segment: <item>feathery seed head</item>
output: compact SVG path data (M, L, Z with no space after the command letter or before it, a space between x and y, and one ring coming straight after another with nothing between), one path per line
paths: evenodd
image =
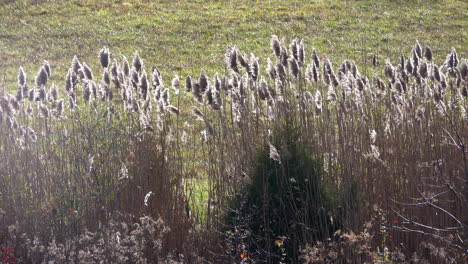
M199 91L200 93L204 93L207 90L208 86L208 80L206 74L204 70L202 70L198 81L199 85Z
M45 86L48 80L48 75L44 67L41 67L36 77L35 84L36 82L36 87L38 87Z
M19 68L18 79L18 84L21 86L25 86L26 82L26 74L23 69L22 67Z
M417 39L415 45L413 49L413 53L417 55L419 57L417 58L422 58L422 49L421 45L420 45L418 40Z
M28 99L31 103L35 98L35 90L37 89L31 89L29 92L28 97Z
M74 93L72 92L70 92L69 95L69 101L70 109L73 109L71 110L75 109L76 105L76 97Z
M169 89L165 88L167 89L164 89L161 95L163 101L165 105L165 106L170 105L170 98Z
M259 69L258 58L253 54L251 54L249 62L249 73L255 81L257 81L259 74Z
M273 53L279 60L281 53L281 45L279 40L277 36L276 35L272 35L271 43L271 47L273 51Z
M286 71L282 63L278 63L275 69L276 71L277 77L279 77L278 79L284 84L286 81Z
M178 76L176 74L172 81L172 85L171 85L173 90L174 90L176 95L179 94L180 86L180 80Z
M277 75L276 74L275 66L274 68L272 62L270 58L268 58L267 61L267 71L269 74L269 75L272 80L276 79Z
M405 66L407 72L409 73L413 73L413 69L414 67L412 61L408 59Z
M327 97L327 102L333 105L336 103L337 98L335 90L333 86L331 85L328 86Z
M320 68L320 60L318 54L319 53L315 50L317 49L313 49L312 55L312 59L314 63L317 68Z
M218 76L218 73L216 73L215 76L215 86L214 84L215 90L219 92L221 89L221 82Z
M249 70L249 60L247 59L246 58L247 55L242 55L239 51L238 49L236 53L237 55L237 60L241 66L245 68L247 70Z
M237 59L237 51L236 47L232 47L228 46L225 53L225 61L228 68L236 72L239 72L238 68Z
M77 82L77 74L74 72L72 68L70 68L67 73L66 77L65 78L65 88L67 92L71 91L74 87ZM81 69L78 71L82 72Z
M139 86L143 100L146 100L148 95L149 84L148 83L146 71L143 71L143 72L140 79L139 80L138 86Z
M459 62L457 53L455 49L455 48L452 47L452 49L448 59L448 67L453 68L457 67Z
M90 89L91 84L87 82L84 82L83 85L83 96L85 103L89 103L91 95L91 87Z
M437 65L434 65L433 71L433 75L434 79L440 83L441 81L440 71Z
M45 104L41 103L40 103L39 107L40 111L42 117L47 119L49 116L49 110Z
M57 104L56 111L55 110L55 115L57 118L62 116L63 111L64 107L64 100L62 99L60 99Z
M72 63L71 68L75 74L78 74L78 72L81 68L81 64L77 56L75 54L72 60Z
M117 79L119 75L120 70L118 69L120 69L119 65L117 61L118 60L114 58L111 68L111 72L112 76L113 79Z
M433 60L433 54L431 49L428 45L427 47L426 45L424 55L426 59L426 60L431 61Z
M24 89L20 86L17 91L16 95L16 99L18 102L22 102L24 97L23 90Z
M38 98L37 96L36 101L44 101L46 98L46 91L44 86L41 86L38 90Z
M305 46L303 40L301 40L298 45L298 63L301 68L304 65L305 61Z
M214 100L212 91L211 87L207 89L206 94L208 104L211 106L214 104Z
M298 58L298 39L296 38L294 39L293 39L290 45L290 51L292 58L294 58L297 62Z
M58 89L56 85L54 83L50 88L50 89L49 93L51 97L54 101L58 100Z
M423 78L427 78L428 74L427 63L424 61L423 61L419 64L419 68L418 71L419 75Z
M296 59L294 58L290 58L289 60L289 64L291 72L295 78L298 78L299 76L299 66Z
M322 98L321 94L319 90L317 90L315 96L315 113L316 115L320 115L322 111Z
M394 68L391 63L389 59L387 59L385 63L384 74L385 72L385 77L389 80L393 80L394 78Z
M461 79L465 81L466 82L468 82L468 60L463 60L463 63L462 61L459 71L460 69L460 73Z
M413 52L413 53L412 59L413 63L415 69L419 64L420 58L417 54L418 53Z
M372 64L375 69L378 65L378 59L377 54L374 53L372 60Z
M187 75L186 80L186 90L187 92L191 92L192 90L193 85L192 84L192 77L189 75Z
M101 66L103 68L108 68L110 59L110 53L108 48L104 46L100 51L99 57Z
M139 53L140 52L136 51L133 58L132 64L134 69L139 73L141 73L143 65L143 61L141 59L139 55Z
M83 62L82 65L81 69L83 73L85 78L88 80L92 80L94 79L93 74L90 68L86 63L87 62Z
M129 77L130 75L130 66L128 61L126 57L124 55L123 60L123 72L126 77Z

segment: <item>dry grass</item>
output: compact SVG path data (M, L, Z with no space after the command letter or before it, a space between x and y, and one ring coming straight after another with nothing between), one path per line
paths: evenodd
M101 49L99 71L92 72L85 62L74 60L68 72L68 86L54 88L50 75L59 75L44 62L37 74L26 72L26 81L19 77L17 94L1 94L0 153L0 203L2 227L14 226L31 239L35 236L45 245L54 241L61 243L88 230L95 232L112 220L134 223L144 216L160 217L169 228L170 235L163 243L162 255L183 253L197 228L209 231L219 230L228 202L249 178L256 153L264 145L272 142L273 127L288 116L299 129L301 142L307 142L306 151L319 154L325 165L325 178L336 185L335 195L342 201L342 220L345 229L356 231L381 208L388 217L385 227L392 237L381 246L394 247L402 243L407 254L419 248L421 239L445 245L450 252L465 247L467 217L465 187L468 174L465 144L468 138L467 109L468 63L452 50L445 61L434 62L426 47L417 43L397 61L388 61L375 68L376 76L365 76L357 64L347 60L338 66L321 53L313 54L300 38L289 42L273 37L269 67L253 54L248 56L235 47L228 48L225 55L225 70L219 75L208 75L204 71L185 82L185 77L164 79L158 69L144 63L137 53L128 61ZM272 144L271 158L280 162L288 150ZM194 191L201 181L206 188L205 199L201 200ZM0 235L0 243L12 243L5 228ZM222 254L219 247L213 247L213 254Z

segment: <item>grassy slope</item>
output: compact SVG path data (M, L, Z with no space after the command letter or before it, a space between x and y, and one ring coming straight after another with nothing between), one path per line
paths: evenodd
M14 87L18 67L23 64L31 80L44 59L48 59L56 73L54 77L60 85L74 53L97 70L97 53L103 45L108 46L113 54L124 54L130 59L136 49L149 66L156 65L162 70L167 82L174 72L181 75L198 73L202 67L210 73L224 70L222 59L227 45L238 45L243 52L252 52L262 57L271 53L269 48L270 34L290 38L296 36L305 38L309 51L314 47L322 54L326 54L338 63L346 58L355 60L361 66L366 56L368 62L373 52L394 58L401 52L407 52L416 39L432 47L439 63L452 46L456 48L461 56L467 57L468 47L468 3L462 0L430 1L377 1L373 0L353 1L270 0L264 1L241 0L221 1L182 1L176 0L166 1L120 0L75 0L71 1L53 0L27 0L17 1L7 0L0 3L0 84L6 83L9 88Z

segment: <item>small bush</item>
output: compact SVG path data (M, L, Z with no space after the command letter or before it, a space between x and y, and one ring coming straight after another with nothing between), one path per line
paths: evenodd
M258 154L250 183L245 186L244 192L237 204L238 209L229 216L230 225L235 231L230 233L230 240L237 241L237 248L244 252L239 252L239 256L267 262L297 262L299 249L307 243L324 240L330 237L336 229L337 225L333 218L335 204L329 193L325 192L323 174L323 166L321 161L313 156L307 149L307 141L302 138L290 119L276 129L272 142L264 146Z

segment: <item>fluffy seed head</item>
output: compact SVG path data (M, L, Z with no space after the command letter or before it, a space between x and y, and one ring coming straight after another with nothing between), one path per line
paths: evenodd
M428 45L427 47L426 45L424 55L426 59L426 60L431 61L433 60L433 54L431 49Z
M75 72L73 73L78 74L78 72L81 68L81 64L79 60L75 54L72 60L72 62L71 69Z
M318 53L314 48L312 54L312 59L314 63L317 68L320 68L320 60L318 54Z
M87 103L90 101L91 94L90 83L83 83L83 98L86 104Z
M53 100L56 101L58 98L58 89L56 85L54 84L53 84L50 89L49 93Z
M464 60L461 65L460 68L460 73L461 79L465 81L466 82L468 82L468 61L466 60Z
M389 80L393 80L394 78L394 68L391 63L389 59L387 59L385 63L384 74L385 72L385 77Z
M50 78L51 76L51 68L49 63L46 59L43 64L43 67L47 74L47 77Z
M92 80L94 79L93 74L89 66L84 62L82 63L82 67L81 69L83 73L85 78L88 80Z
M173 78L172 82L172 86L171 84L173 90L175 91L175 94L179 94L180 86L180 80L178 76L177 75Z
M204 70L202 70L198 81L200 87L199 88L200 93L204 93L207 90L208 86L208 82L206 74Z
M18 79L18 83L20 86L24 86L26 83L26 75L22 67L19 68Z
M416 41L415 45L413 49L413 53L417 55L419 57L417 58L422 58L422 48L420 44L419 45L419 41L416 40Z
M297 38L293 39L293 40L290 45L290 51L291 55L294 59L298 60L298 39Z
M104 46L100 51L99 57L100 63L102 68L108 68L110 59L110 53L108 48Z
M20 86L17 91L16 95L16 99L19 103L20 102L23 100L24 96L22 87Z
M303 40L301 40L298 45L298 63L301 68L304 65L305 61L305 46Z
M215 76L215 86L214 86L217 92L218 90L218 93L221 89L221 82L218 76L218 73L216 73Z
M289 65L291 72L295 78L298 78L299 76L299 66L296 59L294 58L290 58L289 61Z
M271 43L271 47L275 56L278 58L280 58L281 52L281 45L279 40L277 36L276 35L272 35Z
M48 80L48 75L44 67L41 67L37 74L35 82L37 87L45 86Z
M377 54L374 54L372 60L372 64L374 68L378 66L378 59Z
M414 66L413 65L412 61L409 59L408 59L405 66L406 70L408 73L412 73L413 71Z
M104 68L102 79L102 82L107 85L110 85L110 77L109 72L107 68Z
M258 58L253 54L251 54L249 62L249 73L255 81L258 79L259 73L259 69Z
M143 99L146 100L148 94L148 90L149 88L146 72L147 71L143 71L143 74L142 74L140 79L139 80L138 86L139 86L142 96Z
M277 149L270 143L269 146L269 155L272 160L277 161L280 165L281 163L281 158Z
M41 86L38 90L38 97L36 98L37 102L38 100L43 101L46 99L46 91L44 86Z
M124 55L123 60L123 72L126 77L129 77L130 75L130 68L129 63L126 57Z
M49 110L46 105L45 106L42 102L39 107L40 111L42 117L47 119L49 116Z
M189 75L187 75L186 80L186 90L187 92L191 92L192 90L192 77Z
M139 55L139 53L140 52L136 51L133 58L132 64L135 70L139 73L141 73L142 67L143 67L143 63Z
M237 57L237 49L234 47L232 47L228 46L228 47L225 54L225 61L229 69L230 69L236 72L239 72L238 68Z
M420 63L418 71L419 75L423 78L427 78L428 74L427 63L424 61L421 62L423 63Z

